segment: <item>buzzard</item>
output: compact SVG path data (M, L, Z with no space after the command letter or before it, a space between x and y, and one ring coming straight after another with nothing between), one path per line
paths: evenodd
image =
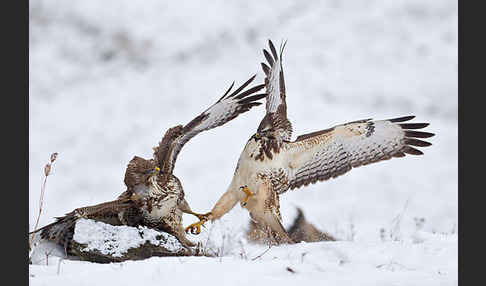
M422 152L412 146L424 147L432 144L418 138L433 137L432 133L416 131L430 125L426 123L407 123L415 116L409 116L375 121L368 119L355 121L299 136L291 142L292 126L287 117L286 95L282 61L282 56L285 43L281 47L279 56L272 42L268 41L271 53L264 49L263 53L268 63L260 63L265 74L266 98L266 114L260 123L256 132L248 141L239 158L231 184L214 206L205 220L216 220L233 208L237 202L249 211L251 218L271 235L274 244L295 242L289 237L282 225L279 207L279 196L287 191L339 176L356 167L396 157L403 157L407 154L422 156ZM190 228L186 230L198 234L198 229ZM205 224L204 219L196 224L199 225Z
M220 126L255 107L262 103L257 101L262 99L266 94L255 94L263 88L264 84L258 85L243 91L254 79L256 74L235 90L231 92L234 82L218 101L194 119L184 126L180 125L168 129L157 147L154 147L153 159L146 159L136 156L128 164L125 175L124 182L127 188L116 200L92 206L78 208L62 217L58 217L57 221L33 232L41 231L41 238L52 240L64 246L66 253L73 236L75 223L80 218L85 218L97 220L114 225L124 225L135 226L142 225L164 231L174 235L186 248L195 244L187 239L182 224L182 212L197 216L201 220L205 220L207 215L196 213L192 211L184 197L184 192L181 182L173 173L174 166L178 155L184 145L192 138L201 132Z

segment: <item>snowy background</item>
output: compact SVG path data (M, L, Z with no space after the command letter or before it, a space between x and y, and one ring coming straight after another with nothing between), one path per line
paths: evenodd
M264 78L259 63L264 60L262 51L270 38L278 46L282 40L288 40L283 60L287 92L288 115L294 127L294 136L354 120L367 118L384 119L414 114L418 117L413 122L431 122L426 131L437 134L429 140L434 145L422 149L426 155L395 159L355 169L342 177L290 192L280 198L284 225L290 225L296 213L295 206L302 206L309 222L339 238L340 242L274 247L259 260L241 259L242 248L252 258L265 251L266 247L245 244L244 235L249 215L238 206L216 223L209 223L201 235L188 237L219 247L225 245L225 258L158 258L109 266L64 260L60 276L55 266L30 266L32 285L91 284L99 274L125 285L137 271L144 270L144 282L154 284L172 274L178 282L214 283L223 266L226 273L222 281L245 284L266 281L286 283L321 281L351 285L457 285L457 181L457 88L457 0L410 0L380 1L367 0L285 1L181 1L86 0L82 1L30 0L29 191L29 225L33 228L38 211L44 165L52 152L60 152L48 181L40 226L76 208L111 200L125 190L123 179L126 165L133 156L151 157L152 149L170 126L187 123L219 98L233 81L240 84L256 73L258 83ZM240 152L264 115L264 107L260 106L225 125L199 135L186 144L177 161L175 173L182 181L188 201L195 211L208 212L230 183ZM188 216L183 218L185 226L193 222L195 218ZM300 259L303 252L309 252L310 261ZM187 273L206 278L187 278ZM296 273L285 270L292 266Z

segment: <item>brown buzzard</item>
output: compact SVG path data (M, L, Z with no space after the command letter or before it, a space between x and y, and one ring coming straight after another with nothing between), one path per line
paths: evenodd
M423 153L411 146L425 147L432 144L418 139L431 137L435 134L415 130L426 127L429 123L403 123L415 117L409 116L385 120L374 121L370 119L354 121L323 130L298 136L295 141L291 141L292 127L287 115L285 84L282 65L282 55L285 44L281 46L279 58L273 43L269 41L270 53L266 50L262 50L269 65L261 63L265 75L266 97L266 114L258 127L257 132L248 141L241 154L230 186L214 206L207 219L213 220L218 219L234 207L237 202L249 211L251 217L255 222L268 230L274 238L274 243L294 243L282 226L279 205L279 196L287 191L342 175L355 167L396 157L403 157L407 154L422 155Z
M253 107L261 104L258 100L263 98L266 94L254 94L264 87L263 83L243 91L255 78L254 75L241 86L231 93L234 82L218 101L186 125L179 125L169 129L154 150L153 159L146 159L136 156L129 162L126 170L124 182L127 188L116 200L93 206L79 208L59 218L54 222L34 232L42 230L41 238L52 240L64 246L67 254L74 232L75 222L80 218L94 219L115 225L146 226L167 232L174 235L184 246L193 246L194 244L186 238L182 224L182 212L197 216L201 220L205 220L206 216L192 211L184 197L184 191L180 181L173 173L174 166L178 155L182 148L188 141L199 133L222 125L248 111Z

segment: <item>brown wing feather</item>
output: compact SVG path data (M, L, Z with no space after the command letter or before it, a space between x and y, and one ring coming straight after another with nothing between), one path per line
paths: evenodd
M434 136L432 133L406 130L411 129L424 128L428 123L397 123L413 119L414 116L388 120L372 121L370 119L352 122L336 126L332 128L299 136L296 141L285 144L289 156L288 160L289 188L293 189L313 183L336 177L345 173L355 167L389 159L393 157L402 157L406 154L419 155L424 153L411 146L426 147L432 144L415 138L426 138Z
M156 165L161 169L164 174L172 174L173 169L173 165L170 159L171 153L174 146L173 142L177 140L182 134L183 136L184 128L182 125L178 125L167 130L164 136L157 147L154 148L154 157L156 161Z
M244 91L241 91L245 88L253 81L256 75L254 75L242 85L229 95L233 84L230 87L222 97L214 104L183 127L181 135L175 140L173 140L168 157L172 169L173 168L178 155L184 145L192 138L201 132L215 128L224 124L239 116L239 115L248 111L252 108L261 104L262 103L257 101L264 98L266 94L254 94L264 87L263 84L252 87Z
M130 209L134 207L133 203L130 200L122 199L112 201L90 206L78 208L62 217L57 217L56 221L41 228L31 232L29 234L35 233L41 231L41 238L52 241L64 247L67 254L74 234L74 228L77 221L81 218L92 219L115 225L122 225L118 215L122 212Z
M292 126L287 117L286 94L284 77L282 63L282 57L285 44L282 44L280 51L280 58L278 55L272 41L269 40L269 45L271 53L264 49L263 52L268 64L261 63L262 68L266 76L265 79L266 95L266 115L260 124L259 130L263 128L267 121L269 121L276 132L282 139L288 141L291 139L292 131Z
M117 217L120 212L130 208L134 206L131 200L127 199L117 199L117 200L101 203L96 205L79 208L74 211L76 213L80 215L81 217L89 219L102 220L105 218Z

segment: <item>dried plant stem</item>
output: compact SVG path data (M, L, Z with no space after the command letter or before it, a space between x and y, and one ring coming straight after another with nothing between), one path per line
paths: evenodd
M47 176L45 176L43 182L41 189L41 192L39 202L39 211L34 228L34 230L37 230L38 226L38 225L43 208L43 201L44 197L45 189L47 178ZM30 247L32 247L32 243L35 235L35 233L32 233L30 241Z
M39 211L34 228L34 231L37 230L40 218L43 208L44 197L46 186L47 178L50 174L52 167L52 165L55 161L57 157L58 153L56 152L51 154L50 158L50 162L47 163L44 168L44 178L43 183L41 187L41 190L39 202ZM29 247L31 250L35 233L32 233L29 243Z
M406 201L402 210L392 221L392 224L394 221L394 224L391 229L390 234L390 238L394 241L399 241L400 239L400 225L405 212L408 206L409 200L410 200L409 197Z
M62 261L63 263L64 258L60 257L58 261L57 270L57 274L58 276L60 275L61 265Z
M272 245L270 243L269 246L264 252L257 256L252 259L252 261L254 261L260 258L267 252L271 249Z

